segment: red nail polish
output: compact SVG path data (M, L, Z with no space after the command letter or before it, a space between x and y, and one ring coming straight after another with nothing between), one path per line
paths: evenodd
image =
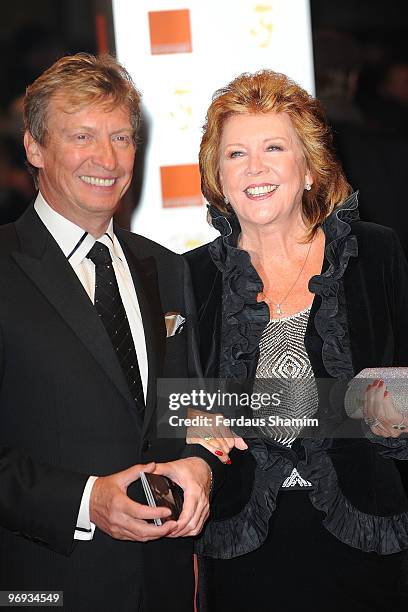
M381 379L378 384L379 388L380 387L384 386L384 383Z
M223 452L219 450L215 450L214 453L218 456L222 456L223 454Z
M226 464L230 465L231 464L232 464L231 458L230 460L229 458L226 462Z
M389 392L386 390L384 393L384 397L385 397L389 396Z

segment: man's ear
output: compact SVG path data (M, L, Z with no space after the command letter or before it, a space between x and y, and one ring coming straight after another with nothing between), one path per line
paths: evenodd
M43 168L43 158L40 145L35 140L31 134L27 129L24 135L24 145L27 159L31 165L37 168Z

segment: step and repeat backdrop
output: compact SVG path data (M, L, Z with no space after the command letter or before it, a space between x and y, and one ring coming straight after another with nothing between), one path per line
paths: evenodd
M287 74L306 88L309 92L314 93L313 63L309 4L309 0L273 0L262 2L250 0L112 0L117 56L129 71L143 95L144 126L142 147L144 167L139 205L133 216L132 229L178 252L183 252L213 239L218 234L206 222L206 204L201 194L198 166L198 154L202 125L214 91L242 73L268 68Z

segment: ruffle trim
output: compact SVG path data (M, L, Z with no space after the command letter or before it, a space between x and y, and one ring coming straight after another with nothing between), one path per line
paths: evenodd
M312 481L315 485L313 491L309 493L310 500L315 508L325 513L324 526L331 534L344 543L365 552L375 552L382 555L394 554L408 548L408 512L389 516L381 516L364 513L351 504L341 491L333 464L324 447L319 448L318 440L310 443L314 448L308 455L309 461L299 462L298 467L304 478Z
M222 234L208 247L214 263L223 274L223 338L227 341L221 343L223 349L220 358L220 377L247 378L255 375L260 339L269 319L269 309L265 303L256 301L257 294L263 289L262 282L251 262L248 253L236 247L240 229L239 223L235 214L226 217L211 205L209 211L213 226ZM358 255L357 237L352 235L350 224L359 219L358 208L358 192L354 192L321 224L326 238L325 256L330 264L326 271L311 278L309 282L309 291L321 297L321 303L314 320L316 329L323 341L322 358L326 370L330 376L341 380L350 379L355 375L352 361L342 278L347 268L350 258Z
M408 512L389 516L381 516L364 513L351 504L341 491L333 464L327 453L332 441L304 440L308 460L302 461L296 466L303 478L312 482L315 488L309 494L310 501L315 508L325 514L322 524L332 535L345 544L365 552L373 552L384 555L400 552L408 548ZM285 450L280 451L274 446L258 440L252 445L250 450L257 462L251 496L244 508L236 516L223 520L212 520L206 525L200 538L196 543L196 553L218 559L229 559L249 553L260 547L267 539L269 521L276 507L276 499L282 483L292 470L294 464L284 456Z
M293 465L291 461L287 459L275 448L261 441L257 441L251 445L250 451L256 459L257 465L254 476L253 489L249 500L243 509L236 516L223 520L212 520L206 525L200 538L196 543L196 553L218 559L228 559L243 555L253 551L260 547L267 538L269 520L276 507L276 498L281 484L291 472Z
M222 315L222 336L219 374L221 378L246 379L254 377L259 354L259 344L262 333L269 320L269 309L265 302L257 302L257 296L263 287L262 282L251 262L249 253L236 247L240 229L236 215L226 218L216 208L210 206L209 210L212 220L213 226L223 234L211 243L209 250L214 263L223 274Z
M401 460L408 460L408 438L406 435L396 438L386 438L375 435L368 426L362 423L363 430L365 435L370 442L382 447L377 450L383 457Z
M354 372L351 355L343 286L341 280L347 268L350 257L356 257L358 253L357 237L350 234L351 230L350 223L359 219L358 208L358 192L352 194L326 219L322 225L326 238L325 255L329 263L327 270L321 274L311 278L309 282L309 290L321 297L321 303L314 320L316 329L323 341L322 358L325 368L329 375L338 379L349 379L354 376Z

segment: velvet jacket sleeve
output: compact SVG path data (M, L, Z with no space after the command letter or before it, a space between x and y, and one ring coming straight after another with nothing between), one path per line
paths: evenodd
M200 379L203 375L199 351L199 342L196 307L190 271L187 263L184 259L184 273L185 281L184 286L185 304L186 310L189 314L189 324L187 328L188 338L188 349L189 373L190 377ZM218 458L201 445L197 444L187 444L182 453L182 458L195 457L199 457L205 460L211 470L212 476L212 483L211 494L213 497L223 484L225 479L226 467Z
M392 342L394 353L393 365L408 367L408 265L402 247L396 234L390 230L388 245L390 251L388 256L389 268L384 275L387 291L390 298L390 313L393 331ZM408 437L405 432L398 438L386 438L373 434L370 428L364 427L368 439L375 444L379 445L381 454L386 457L401 460L408 460ZM407 381L407 394L408 392L408 379Z

